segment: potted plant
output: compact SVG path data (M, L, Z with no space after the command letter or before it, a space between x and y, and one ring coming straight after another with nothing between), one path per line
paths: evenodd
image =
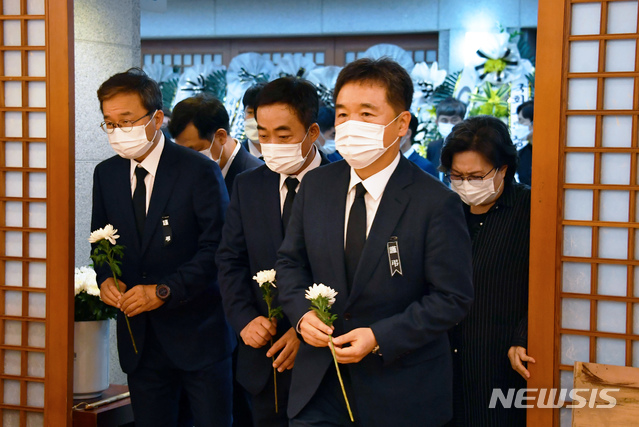
M100 291L97 285L95 271L90 267L85 266L75 269L74 332L74 399L84 399L98 397L109 387L109 319L115 318L118 310L114 307L108 305L100 300Z

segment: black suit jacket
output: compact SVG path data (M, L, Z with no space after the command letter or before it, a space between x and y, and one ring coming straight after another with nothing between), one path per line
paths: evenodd
M473 297L470 241L459 197L401 155L399 163L387 184L361 256L350 294L347 289L344 254L344 231L347 188L350 180L350 166L345 162L334 163L306 175L296 199L286 237L280 249L276 266L280 298L285 312L294 325L309 310L310 302L305 299L305 290L314 283L323 283L339 292L331 312L339 316L334 324L336 337L358 327L371 327L384 356L370 354L356 364L341 365L350 372L353 393L348 397L355 402L362 425L416 426L444 424L452 415L452 375L450 349L446 332L466 315ZM329 348L317 348L302 342L294 365L288 410L289 418L296 416L314 395L333 361ZM390 241L398 242L402 274L391 275L387 246Z
M252 155L240 144L239 150L231 164L224 179L229 195L232 194L233 184L237 175L247 170L256 168L264 164L264 162Z
M223 232L222 242L216 257L219 273L219 280L226 316L233 329L239 334L249 322L259 316L268 316L267 308L258 285L252 278L258 271L274 269L277 258L277 252L282 242L284 235L281 217L280 187L280 175L270 170L265 164L256 169L243 173L236 178ZM236 376L239 383L254 395L260 392L265 386L272 370L271 360L265 356L269 345L256 349L246 345L240 340L239 344ZM286 318L278 321L278 338L292 326ZM280 305L277 295L273 302L273 307ZM329 163L323 156L321 166Z
M129 289L139 284L167 284L171 290L171 299L159 308L130 318L130 322L139 352L135 355L122 313L118 314L118 348L121 366L126 374L134 371L144 350L148 329L152 329L160 344L172 362L180 369L195 370L230 356L234 345L234 339L224 319L220 293L216 278L214 256L219 244L228 198L219 167L196 152L165 140L155 179L141 243L138 237L133 209L130 180L130 160L115 156L100 163L94 170L92 224L93 230L112 224L120 236L117 243L125 246L121 280ZM97 269L99 285L111 274L107 265Z

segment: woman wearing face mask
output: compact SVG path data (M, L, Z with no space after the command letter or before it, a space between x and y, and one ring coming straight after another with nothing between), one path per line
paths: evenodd
M526 387L526 380L530 375L523 362L535 362L527 353L527 325L530 213L530 188L513 180L518 160L517 151L511 140L507 126L498 119L488 116L472 117L456 125L446 139L441 156L441 168L451 180L451 188L458 193L464 203L468 228L472 241L475 299L467 317L450 332L454 366L454 419L451 425L464 426L523 426L526 421L525 409L506 409L498 403L495 408L490 408L491 397L495 389L506 396L511 388L518 389Z

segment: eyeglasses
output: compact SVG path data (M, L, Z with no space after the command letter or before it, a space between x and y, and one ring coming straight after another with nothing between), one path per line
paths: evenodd
M105 121L100 124L101 129L108 134L112 134L116 128L120 128L124 132L130 132L133 128L135 123L150 115L152 112L148 112L143 116L133 121L127 120L122 120L116 123L108 122Z
M457 185L461 185L464 180L468 181L470 185L478 187L482 184L483 180L494 170L497 168L493 167L492 169L488 171L485 175L481 176L472 176L464 177L461 175L447 173L446 175L451 181Z

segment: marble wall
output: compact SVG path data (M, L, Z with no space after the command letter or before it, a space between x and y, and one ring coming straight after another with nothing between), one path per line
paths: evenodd
M75 70L75 149L76 163L75 178L76 216L75 221L76 243L75 266L89 265L90 246L87 240L90 233L90 224L93 169L98 163L114 154L108 143L106 136L99 127L102 119L96 92L102 82L112 75L138 65L140 61L140 2L136 0L85 0L74 2ZM127 379L119 368L115 338L115 321L111 323L111 366L110 377L111 383L123 384Z

